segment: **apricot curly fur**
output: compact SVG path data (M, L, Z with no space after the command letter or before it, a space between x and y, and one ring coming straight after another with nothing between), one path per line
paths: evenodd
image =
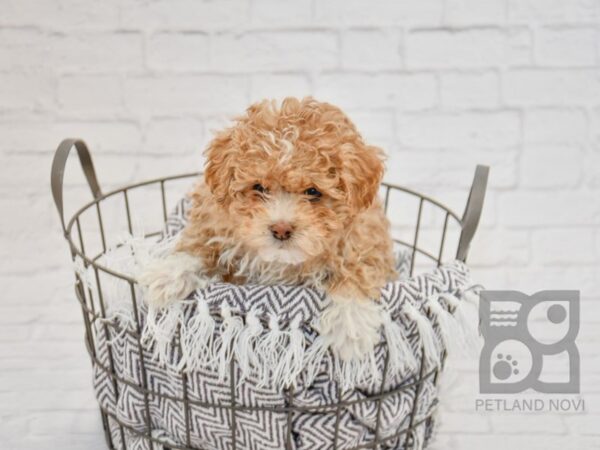
M248 108L245 115L238 118L233 126L218 133L207 148L204 179L191 194L193 203L178 249L201 258L208 275L239 283L254 281L281 283L312 284L341 295L376 299L382 286L394 276L394 263L388 222L377 198L377 194L383 173L383 153L379 148L367 145L350 120L338 107L309 98L286 98L279 107L274 101L263 101ZM283 258L263 260L261 253L273 240L267 231L273 212L270 206L283 196L289 199L286 205L295 235L287 246L298 253L298 261ZM323 195L317 202L310 202L303 193L310 187L316 187ZM269 192L263 194L252 189L259 183Z

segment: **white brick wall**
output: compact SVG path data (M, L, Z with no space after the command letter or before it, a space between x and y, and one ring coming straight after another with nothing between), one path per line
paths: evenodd
M383 146L389 154L389 179L430 193L461 210L475 163L492 165L487 205L471 258L475 277L490 287L531 291L558 287L582 289L584 319L580 335L583 393L589 413L580 416L475 414L473 402L477 387L474 365L460 365L461 392L450 411L446 412L436 448L471 449L600 449L600 330L600 33L600 1L596 0L188 0L109 0L98 2L75 0L0 0L0 240L0 447L8 449L48 448L48 444L70 449L101 449L104 443L91 389L80 314L73 298L67 251L51 201L48 178L53 149L64 136L82 136L93 150L101 184L111 186L200 166L199 153L214 130L254 99L312 94L346 108L369 141ZM68 176L67 203L74 206L89 196L77 175ZM75 175L79 168L70 163L67 171Z

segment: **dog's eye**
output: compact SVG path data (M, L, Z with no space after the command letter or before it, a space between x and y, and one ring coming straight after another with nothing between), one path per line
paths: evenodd
M313 187L312 187L304 191L304 194L311 197L310 200L312 202L318 201L322 195L322 193L315 188Z
M253 187L252 189L260 193L264 193L266 192L266 188L260 184L256 183L258 184L253 185Z

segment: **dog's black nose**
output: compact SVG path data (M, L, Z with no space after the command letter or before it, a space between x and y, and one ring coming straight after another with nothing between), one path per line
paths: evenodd
M288 240L292 236L293 230L292 225L283 221L272 224L269 228L274 238L283 241Z

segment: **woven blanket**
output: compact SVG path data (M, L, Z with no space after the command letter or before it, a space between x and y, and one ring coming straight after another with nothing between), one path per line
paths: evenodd
M148 437L186 448L213 450L231 449L234 435L237 450L314 450L347 449L373 442L377 427L382 449L424 448L431 435L437 398L435 373L448 346L463 336L460 319L465 291L469 289L469 270L464 264L456 261L415 277L407 278L406 264L410 259L399 257L399 268L403 278L382 288L380 301L386 317L379 344L362 361L343 364L324 346L314 323L330 301L323 293L306 287L212 284L165 311L147 311L138 288L135 292L140 313L134 317L128 283L102 281L108 318L94 322L94 386L101 408L129 428L124 428L109 420L108 427L116 449L125 441L127 448L153 449ZM151 254L161 244L130 238L100 261L112 269L135 274L142 255ZM185 224L186 202L182 201L166 222L166 237L176 237ZM76 260L76 268L82 281L91 285L97 280ZM376 397L383 392L392 392L380 404ZM287 408L291 405L302 408L291 413ZM118 382L107 376L113 370ZM340 409L334 406L341 401L345 403Z

